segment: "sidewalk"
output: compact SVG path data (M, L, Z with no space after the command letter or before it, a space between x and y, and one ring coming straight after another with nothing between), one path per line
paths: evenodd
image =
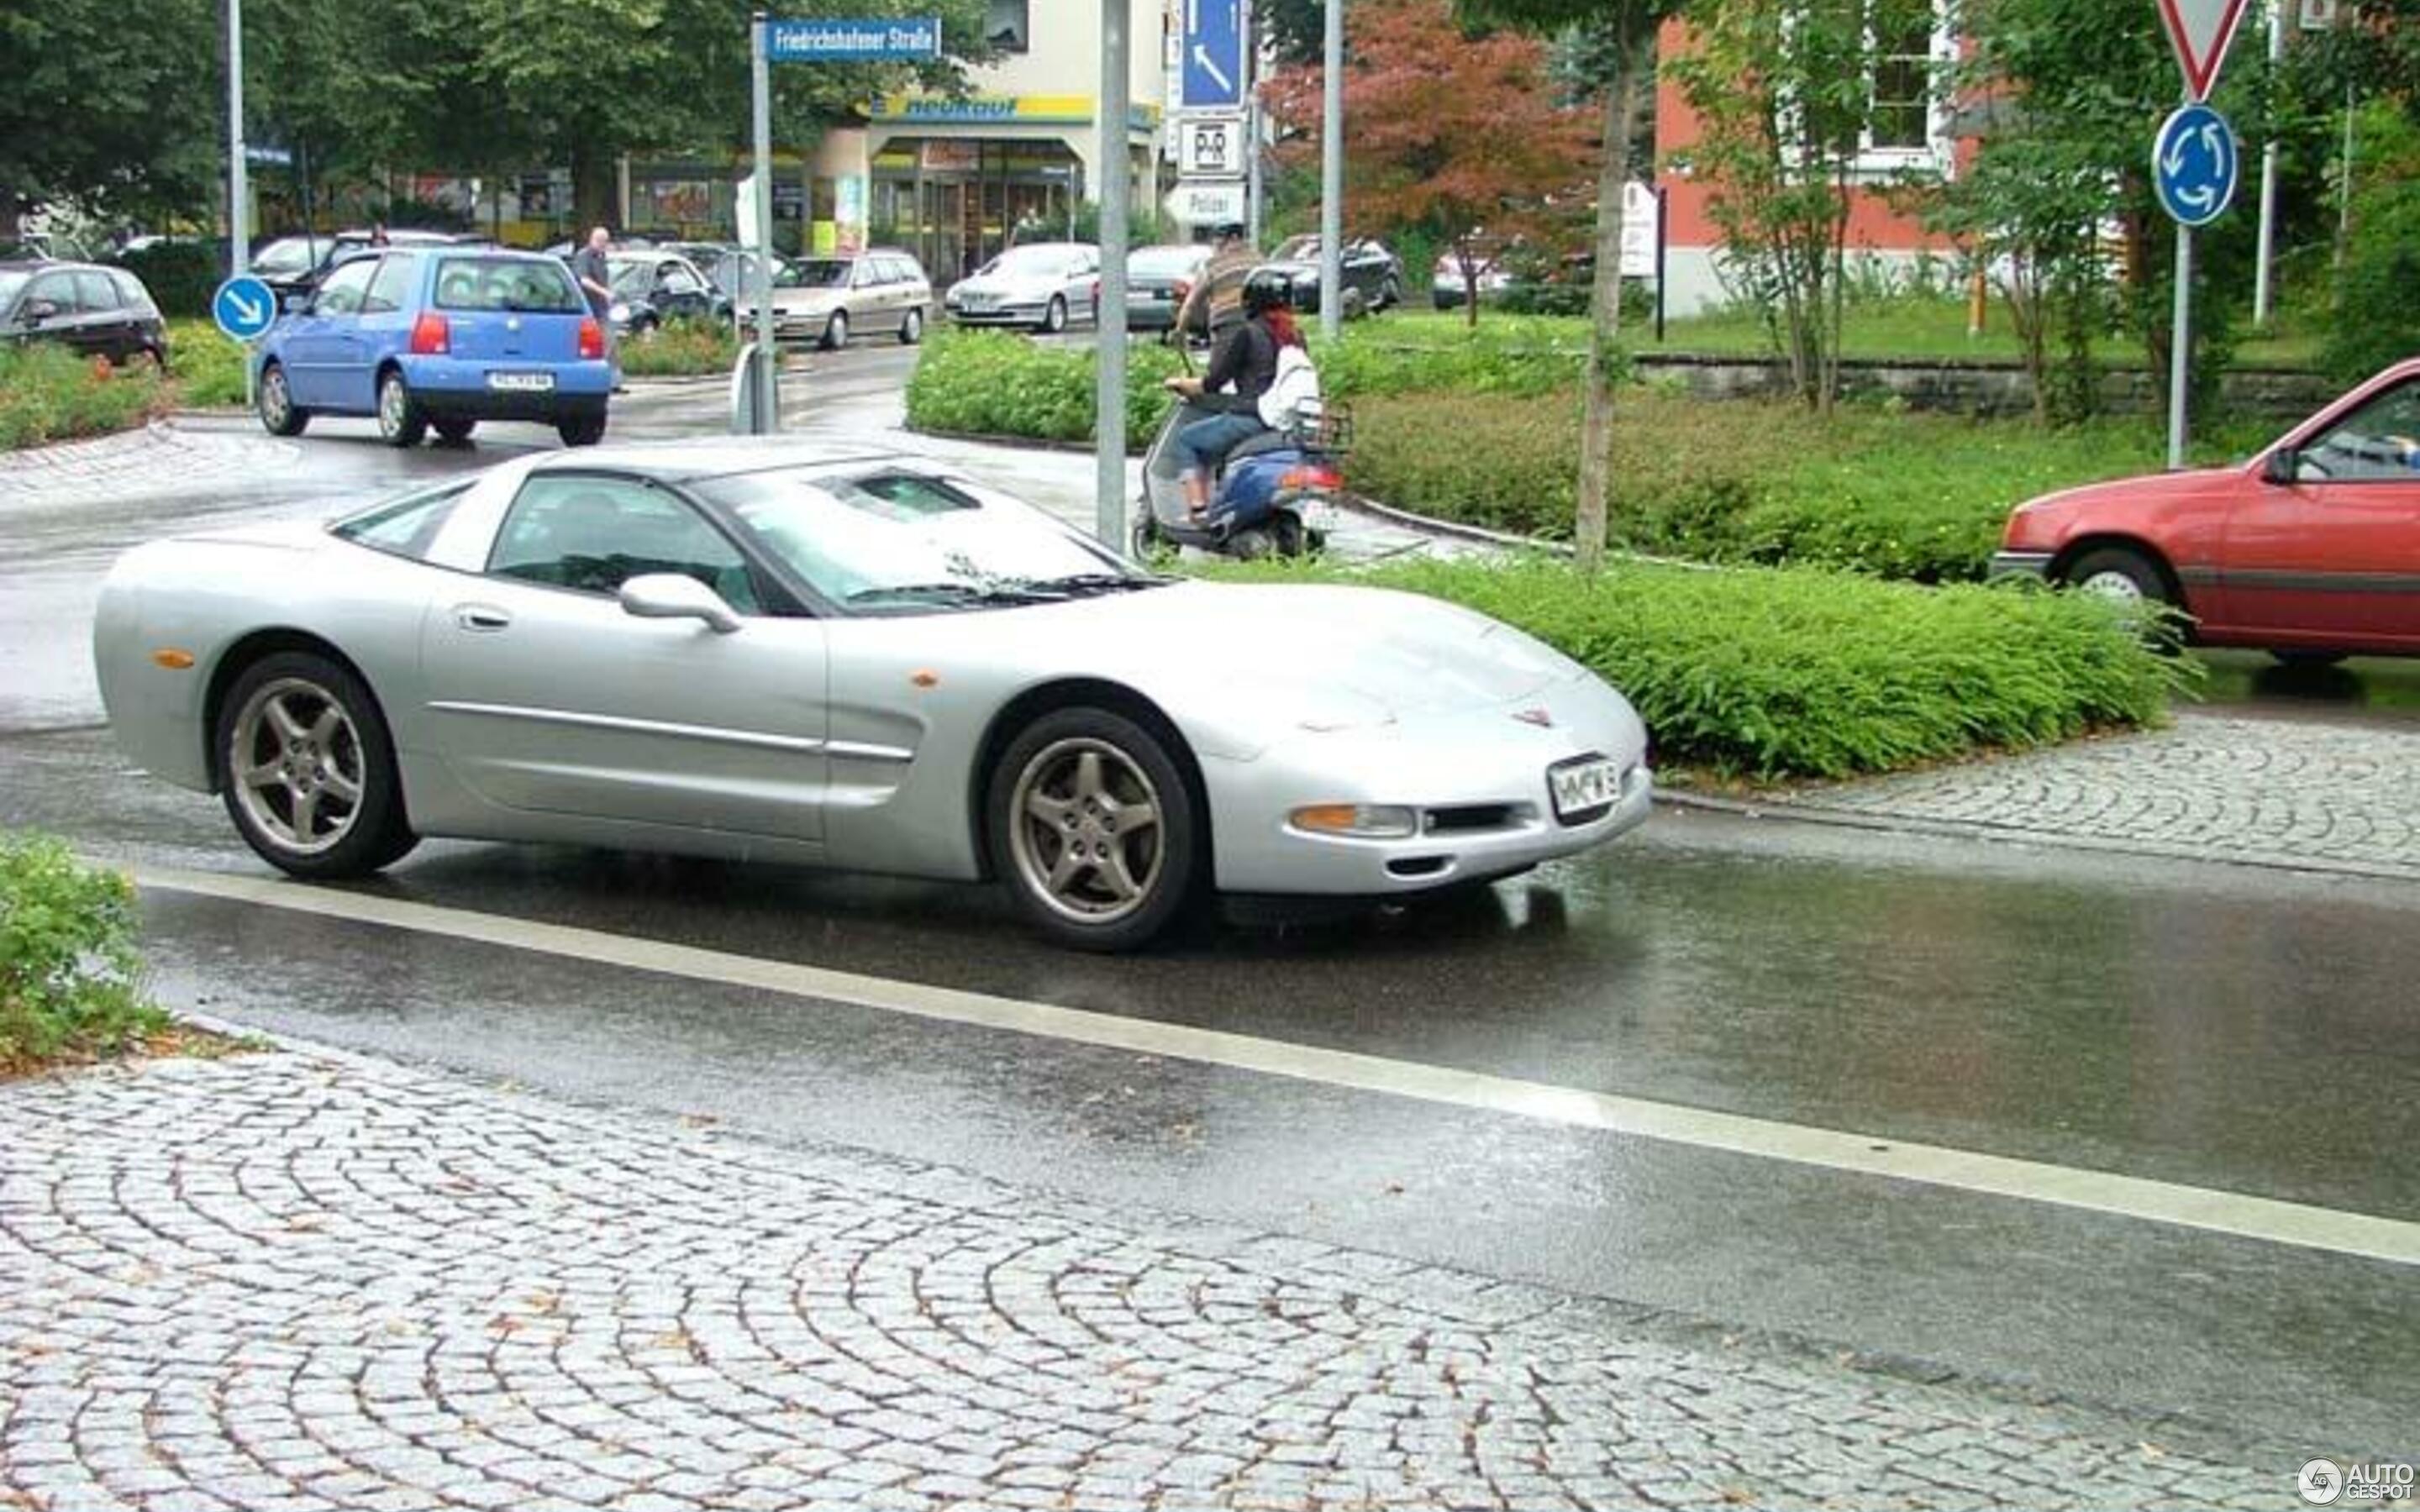
M2230 1452L2202 1458L2153 1424L1921 1372L1847 1369L1810 1349L1739 1340L1601 1303L1156 1212L1117 1211L842 1149L781 1149L642 1113L584 1107L349 1057L290 1050L0 1085L0 1504L66 1509L582 1508L995 1507L2273 1506L2291 1504L2293 1466Z

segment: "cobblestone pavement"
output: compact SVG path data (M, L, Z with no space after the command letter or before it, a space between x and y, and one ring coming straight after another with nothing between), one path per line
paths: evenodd
M67 1509L533 1508L1255 1507L1679 1505L2287 1505L2292 1467L2160 1443L2153 1427L1999 1387L1842 1366L1816 1353L1649 1326L1637 1313L1514 1285L1156 1213L1109 1211L875 1156L769 1147L660 1117L582 1107L355 1059L282 1051L217 1062L170 1062L0 1087L0 1504Z
M169 424L155 424L142 429L97 439L0 454L0 508L15 505L57 506L92 499L170 494L214 483L290 469L302 459L302 444L256 433L184 428Z
M2411 731L2184 713L2166 730L2079 742L2051 749L1921 772L1776 794L1758 806L1772 811L1901 821L2190 857L2420 880L2420 784L2412 777L2420 742Z

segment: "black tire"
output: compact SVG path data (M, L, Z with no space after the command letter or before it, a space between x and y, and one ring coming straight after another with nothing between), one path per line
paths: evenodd
M2347 659L2347 653L2293 648L2270 648L2269 655L2284 668L2297 670L2306 669L2315 670L2335 667Z
M1277 549L1277 543L1269 532L1257 526L1235 532L1226 543L1227 553L1239 560L1253 561L1267 557Z
M1269 532L1274 550L1280 556L1290 559L1303 556L1306 546L1306 533L1298 517L1280 511L1270 521Z
M2082 554L2060 574L2061 582L2079 592L2098 594L2118 604L2148 642L2164 652L2181 650L2183 623L2169 612L2183 609L2177 592L2162 566L2147 553L2126 546L2099 547Z
M844 349L847 345L849 331L848 316L845 310L835 310L830 317L820 342L821 347L828 350Z
M1386 280L1381 289L1376 308L1381 311L1391 309L1402 302L1401 284L1390 274Z
M399 370L389 368L380 375L377 392L377 422L380 439L389 445L401 449L415 447L427 438L427 421L416 401L411 397L409 389Z
M374 696L351 671L324 655L286 651L262 658L240 672L217 711L212 748L224 802L239 833L261 858L297 877L339 878L371 873L407 854L416 844L406 812L390 733Z
M1130 553L1136 560L1144 560L1153 555L1162 543L1162 533L1146 501L1130 529Z
M1063 297L1054 295L1046 309L1041 329L1045 333L1056 334L1065 331L1068 321L1067 306Z
M431 421L433 430L442 440L450 444L460 444L468 440L476 428L477 420L470 418L443 418Z
M603 414L590 414L563 419L557 423L558 435L566 447L591 446L599 443L606 430L607 420Z
M898 334L899 342L903 345L914 346L921 342L924 322L924 315L922 309L911 308L904 316Z
M263 368L256 399L256 412L270 434L283 437L300 436L310 421L308 412L293 405L281 365L273 363Z
M986 784L985 818L992 859L1021 914L1044 935L1073 949L1108 952L1140 949L1178 920L1201 884L1206 852L1204 820L1173 754L1157 734L1121 714L1081 705L1050 712L1022 730L1002 753ZM1071 850L1101 857L1078 862L1062 876ZM1148 808L1153 819L1143 824L1137 810Z

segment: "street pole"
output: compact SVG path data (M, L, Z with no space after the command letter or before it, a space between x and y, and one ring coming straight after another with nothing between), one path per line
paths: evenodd
M1341 327L1343 208L1342 116L1343 21L1342 0L1325 0L1323 144L1322 148L1321 286L1320 329L1325 340L1337 339Z
M2254 321L2256 328L2265 329L2271 320L2273 294L2273 272L2279 146L2273 122L2263 151L2256 276ZM2269 59L2273 85L2284 51L2285 0L2273 0L2269 9Z
M750 420L752 434L773 434L780 429L779 407L774 391L778 365L772 292L772 243L771 141L768 42L768 15L761 9L753 13L751 25L754 170L753 184L757 268L755 357Z
M243 114L241 32L241 0L227 0L227 46L229 173L229 278L244 274L249 263L248 189ZM245 362L245 393L247 409L255 402L253 363Z
M1103 40L1099 106L1100 300L1096 335L1096 537L1112 551L1124 550L1126 465L1127 268L1129 173L1127 144L1129 100L1128 0L1100 0Z
M2191 325L2190 316L2194 232L2180 224L2178 230L2176 278L2172 325L2168 417L2168 471L2180 471L2184 466L2187 420L2187 392L2190 371Z
M1256 32L1256 11L1251 0L1244 0L1241 9L1244 42L1245 114L1244 122L1247 177L1247 224L1248 242L1256 255L1263 244L1263 168L1261 159L1261 112L1257 93L1257 73L1259 52Z

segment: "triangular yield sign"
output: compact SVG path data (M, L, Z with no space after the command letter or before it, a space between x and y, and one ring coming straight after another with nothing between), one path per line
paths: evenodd
M2158 0L2160 12L2194 100L2204 100L2211 90L2244 10L2247 0Z

